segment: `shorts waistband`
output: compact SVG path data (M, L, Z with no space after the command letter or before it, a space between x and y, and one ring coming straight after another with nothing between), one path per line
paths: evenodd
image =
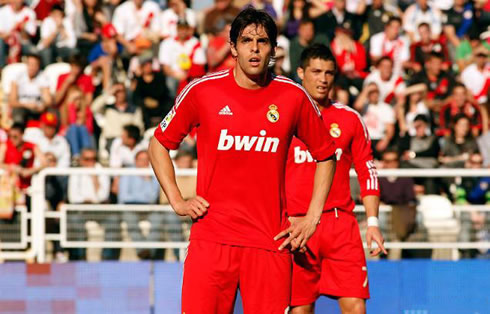
M351 211L346 210L339 208L333 208L325 210L324 209L323 213L335 213L336 217L338 217L338 213L341 212L352 216L355 217L355 214Z

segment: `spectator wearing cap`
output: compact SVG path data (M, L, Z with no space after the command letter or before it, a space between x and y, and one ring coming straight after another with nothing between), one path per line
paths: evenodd
M426 23L422 23L417 27L420 40L410 46L411 56L410 64L409 68L416 72L421 71L425 62L432 51L440 53L444 56L444 63L443 65L445 70L449 69L451 65L447 49L446 44L438 38L439 39L434 39L431 35L431 26Z
M371 139L374 158L380 160L382 152L386 150L390 144L395 134L395 113L392 107L381 100L378 86L374 83L370 83L364 87L354 104L354 108L360 112L366 126Z
M424 70L414 75L411 80L410 84L422 83L427 86L427 104L430 109L436 113L438 113L441 107L448 102L455 84L455 80L452 74L448 71L443 71L443 60L444 58L442 54L435 52L431 52L428 57L424 65Z
M107 9L103 7L102 0L78 0L80 1L75 1L76 9L74 16L74 27L77 38L77 48L82 55L88 55L92 49L99 41L102 26L106 24L110 21L109 17L109 13Z
M195 31L196 23L196 14L192 9L187 7L186 1L182 0L169 0L167 9L162 11L160 19L161 24L160 31L161 29L160 38L163 40L169 37L173 37L177 36L177 24L179 20L186 20L191 28Z
M364 47L360 42L356 41L352 38L352 30L340 26L335 29L335 36L331 44L331 48L337 62L339 75L338 75L336 83L346 93L350 93L354 89L359 93L362 88L363 80L367 77L368 73L365 71L367 66L366 53ZM349 101L344 103L351 103L350 99Z
M67 58L76 53L76 36L71 18L66 17L63 9L60 5L56 5L51 8L49 16L43 20L40 29L40 40L37 47L42 58L44 67L48 65L58 58L62 58L65 62Z
M473 63L468 66L461 74L461 79L465 86L470 90L472 94L475 98L478 103L483 105L489 101L488 96L490 89L490 71L489 52L489 48L483 45L479 45L473 52Z
M200 77L205 74L204 66L206 63L206 58L205 53L198 39L192 36L192 29L186 20L179 20L177 27L177 36L174 38L168 38L160 44L159 55L159 61L162 66L164 72L168 79L168 84L171 95L176 95L189 82L193 79Z
M125 48L129 54L141 54L142 52L151 48L154 42L158 41L160 37L160 18L161 10L156 2L148 0L129 0L120 4L116 9L113 16L112 22L117 31L118 36L118 40Z
M384 102L390 104L396 104L396 108L404 104L404 100L406 85L403 79L399 73L395 73L393 60L389 56L384 56L377 61L376 68L366 78L363 83L365 87L368 83L374 83L378 86L380 93L380 99Z
M430 135L433 127L430 116L431 115L430 111L425 103L425 95L427 91L427 88L425 84L415 84L406 88L405 92L406 98L405 102L403 106L399 106L395 108L397 116L398 125L400 130L400 134L402 137L408 134L408 136L413 136L417 133L414 125L414 120L418 115L422 115L426 116L430 126L426 129L427 135Z
M92 82L92 77L84 73L86 61L83 55L77 54L69 58L70 70L68 73L61 74L58 78L56 90L54 103L56 107L59 107L64 101L68 91L71 86L78 86L82 91L84 95L83 104L85 106L91 104L93 99L93 94L95 90L94 86Z
M154 71L152 66L153 58L150 56L140 56L139 64L139 68L136 72L136 77L133 86L133 96L135 103L142 111L144 125L144 129L147 130L158 125L163 117L170 111L172 104L172 100L166 84L166 79L161 70Z
M8 103L11 110L13 121L25 124L29 127L39 127L39 119L41 115L52 103L52 99L48 85L48 81L41 70L41 60L39 56L34 54L29 54L25 59L27 71L20 72L18 76L12 79L11 88L8 98Z
M389 19L385 26L384 30L385 31L372 36L369 43L370 49L369 53L372 63L376 64L379 59L383 57L388 57L393 60L393 65L395 74L400 75L404 67L406 67L410 59L410 46L409 39L405 36L401 35L401 18L394 16Z
M55 113L49 112L45 112L41 117L41 125L42 135L36 143L43 154L50 152L56 157L57 161L57 167L62 168L68 168L70 165L70 149L69 145L67 141L63 136L57 135L58 123L58 119Z
M325 13L314 19L315 23L315 28L317 32L323 34L328 37L329 40L332 40L335 35L335 29L340 26L351 30L353 35L354 40L358 40L360 37L362 29L362 24L360 16L356 14L351 13L346 10L346 0L333 0L333 7Z
M219 71L233 68L235 65L235 60L232 55L231 52L229 35L231 26L232 19L221 18L216 21L214 36L212 36L209 42L206 54L207 58L209 72L215 72Z
M289 51L290 60L291 66L291 76L295 81L300 82L300 79L297 74L296 70L299 66L301 54L307 47L314 43L321 43L325 44L328 42L328 38L323 34L315 32L315 25L313 21L309 19L305 19L300 22L298 31L298 35L290 42Z
M117 68L118 60L121 64L120 57L119 57L123 50L123 45L117 42L117 32L112 24L108 23L103 26L101 30L101 35L102 41L94 46L88 57L88 62L90 63L92 70L92 76L96 76L99 71L102 73L102 85L104 89L108 89L111 85L113 81L120 80L117 74L121 72Z
M232 0L214 0L214 5L210 8L206 10L204 19L203 24L203 32L206 34L212 34L214 30L216 23L220 18L224 18L233 19L237 16L240 11L240 9L234 6Z
M482 125L482 119L479 107L470 91L461 83L456 83L449 102L441 108L439 116L440 120L438 134L448 136L451 132L451 121L458 115L463 114L469 119L471 131L473 136L477 137L481 131Z
M20 62L21 53L32 53L32 38L35 36L37 28L36 23L36 14L32 9L25 5L23 0L8 0L0 9L0 67L3 68L7 62L10 63Z
M408 7L404 13L403 18L403 28L409 37L412 43L416 42L420 40L420 38L417 32L417 27L422 23L426 23L431 25L432 35L432 39L437 40L441 34L442 30L442 20L443 16L441 11L437 8L430 4L428 0L416 0L413 4Z
M478 145L471 132L471 123L467 116L460 114L454 117L452 121L451 135L445 138L442 147L441 155L438 159L444 167L457 168L462 168L471 154L479 151Z

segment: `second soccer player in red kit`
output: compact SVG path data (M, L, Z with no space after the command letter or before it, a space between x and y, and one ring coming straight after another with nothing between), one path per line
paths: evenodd
M245 313L284 314L289 305L291 289L291 256L285 248L293 250L304 247L316 228L332 181L335 168L334 145L324 125L319 111L302 87L283 77L273 77L267 67L275 51L277 31L274 21L265 12L247 8L233 21L230 32L231 52L237 63L235 69L214 73L190 83L176 99L174 107L157 128L149 148L153 169L176 214L192 217L193 222L187 256L185 261L182 295L182 314L232 313L238 287L241 294ZM313 191L306 215L288 222L285 211L285 171L288 149L293 136L300 138L317 161ZM197 197L187 201L183 199L175 181L175 174L168 150L177 148L182 140L193 128L197 128L197 148L198 156Z
M297 73L303 81L303 86L320 107L325 125L335 142L337 162L333 185L323 211L322 218L317 230L308 243L308 249L305 254L295 253L293 265L292 314L313 314L316 299L321 295L327 295L338 299L341 310L345 314L365 313L365 299L369 299L369 291L366 264L363 247L356 218L353 211L355 205L350 195L349 172L352 163L357 171L364 206L368 217L367 242L370 249L373 240L379 246L370 252L376 256L382 251L386 254L383 244L384 240L378 226L379 188L371 150L369 134L359 114L351 108L331 101L328 96L333 86L337 68L335 59L329 49L324 45L317 44L305 49L301 56L301 63ZM301 141L295 138L290 146L286 175L287 211L290 216L297 217L305 214L309 204L308 200L313 190L314 166L314 158Z

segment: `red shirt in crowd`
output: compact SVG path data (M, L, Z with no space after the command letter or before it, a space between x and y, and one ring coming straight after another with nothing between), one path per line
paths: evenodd
M341 48L335 39L331 42L331 48L337 62L340 72L343 73L354 72L359 78L364 78L369 74L363 70L367 67L366 53L362 44L356 41L355 42L354 48L351 52Z
M34 163L35 156L34 152L35 144L28 142L23 142L20 148L16 147L10 140L6 140L6 149L4 161L5 164L14 165L18 165L24 168L32 168ZM19 177L18 185L20 189L25 189L29 187L31 183L31 177Z
M92 77L83 73L77 78L77 80L75 83L82 91L85 94L93 94L95 90L95 88L92 82ZM71 73L64 73L66 74L61 74L58 78L56 90L59 90L63 84L70 74Z
M235 60L232 56L230 52L227 56L221 63L214 67L209 67L209 72L215 72L230 69L234 67L235 65ZM215 51L219 51L223 46L228 45L229 45L229 43L226 38L219 36L217 36L210 40L210 41L208 45L208 49L212 48Z
M318 109L300 86L281 76L274 77L266 87L253 90L241 88L236 82L232 70L227 70L209 75L190 83L177 98L174 107L157 128L155 132L156 139L167 149L176 149L192 128L197 127L197 150L199 158L197 181L197 195L201 196L211 204L208 211L203 217L195 221L191 230L190 240L205 240L225 244L259 248L276 251L283 239L274 242L273 237L288 226L285 210L285 195L284 184L287 155L291 139L296 136L303 140L317 160L325 160L334 154L334 145L325 128Z
M323 120L327 129L335 141L337 162L334 179L324 210L336 208L348 211L354 210L355 204L351 197L349 172L353 162L358 176L361 192L361 197L380 194L376 170L374 165L371 147L371 143L367 129L358 113L349 107L334 102L322 110ZM306 146L298 139L294 137L289 151L286 174L287 211L289 216L303 215L307 212L312 194L315 169L314 157L308 151Z
M463 106L459 106L454 102L450 102L442 107L440 111L439 118L439 126L440 128L437 133L439 136L450 135L451 133L451 127L453 118L459 114L463 114L469 119L472 129L480 130L482 127L481 115L480 110L478 106L470 102L466 102Z

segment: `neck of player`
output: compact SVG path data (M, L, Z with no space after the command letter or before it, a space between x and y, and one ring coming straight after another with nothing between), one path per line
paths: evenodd
M266 86L270 78L269 73L267 69L262 73L252 76L247 74L243 71L237 63L233 73L236 83L241 87L247 89L258 89Z
M331 104L331 100L327 97L323 98L317 99L316 98L314 99L316 103L320 110L325 109L323 108L328 108Z

